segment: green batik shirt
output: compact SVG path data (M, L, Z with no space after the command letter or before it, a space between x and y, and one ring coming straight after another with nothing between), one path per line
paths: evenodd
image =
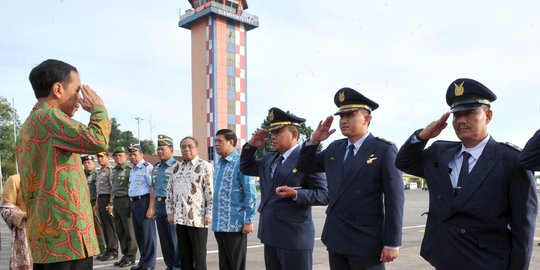
M128 195L129 184L129 180L130 176L131 166L127 162L120 166L117 165L113 168L112 173L112 189L111 193L113 197L119 197Z
M111 126L106 109L98 106L94 106L94 111L90 116L90 123L86 126L67 115L58 108L53 107L45 102L38 102L34 107L21 128L16 151L21 181L21 191L27 212L27 236L34 263L54 263L75 260L93 256L98 254L99 249L94 227L94 221L88 185L83 166L80 160L80 154L94 154L107 150Z

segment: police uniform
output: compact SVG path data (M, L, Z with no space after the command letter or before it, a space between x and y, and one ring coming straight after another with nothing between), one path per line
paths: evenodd
M326 211L327 216L322 234L322 241L328 248L330 269L384 269L384 263L381 263L380 258L383 248L396 249L401 245L402 235L404 196L402 174L394 165L397 148L393 143L375 136L368 131L364 136L353 143L347 138L334 141L323 152L317 153L318 144L305 143L298 164L299 172L326 172L330 201ZM351 88L342 88L335 93L334 102L339 109L334 115L350 113L360 110L364 110L370 113L378 108L378 104Z
M485 270L510 269L528 269L531 255L537 209L537 200L532 173L518 166L519 150L504 143L499 143L489 136L475 146L467 148L462 142L436 141L429 147L424 149L427 143L418 137L420 129L408 139L399 151L396 161L396 166L406 173L425 178L429 188L429 211L420 255L438 270L465 269ZM490 105L496 98L495 94L485 86L473 79L456 79L447 89L446 100L453 113Z
M265 263L266 269L288 269L293 270L312 269L312 254L314 243L314 227L311 208L312 205L326 205L328 201L328 193L326 180L324 174L314 174L302 173L295 167L300 153L300 148L297 144L283 153L275 152L267 152L262 159L256 159L255 155L257 148L251 147L248 142L243 147L240 159L240 171L246 175L260 177L261 200L258 210L260 214L258 230L258 237L264 245ZM299 127L306 120L284 112L276 107L269 110L270 131L279 129L291 125ZM297 191L297 198L279 198L275 191L278 186L300 187Z
M160 241L161 249L167 270L180 269L180 260L176 230L176 225L168 223L165 200L167 195L167 187L171 172L172 167L178 162L171 155L171 158L167 160L162 160L154 165L152 176L152 184L154 189L155 203L155 218ZM168 146L173 147L173 141L171 137L164 135L158 135L157 147L164 146Z
M89 172L85 170L85 174L87 179L90 195L90 199L92 207L94 207L96 203L97 197L96 191L96 187L97 169L95 168ZM94 211L94 208L92 208L94 215L94 225L99 247L100 249L100 254L96 257L102 257L105 253L105 244L104 242L101 221L99 218L98 213ZM94 155L86 155L81 157L81 162L83 163L88 160L95 162Z
M130 182L128 194L132 201L131 206L132 218L135 235L140 254L140 258L137 270L154 269L156 261L156 252L157 248L155 219L151 218L147 218L147 211L153 207L154 196L152 188L152 174L153 166L142 158L137 164L133 164L130 174L129 181ZM139 142L129 144L129 152L132 153L138 152L142 154L142 149Z
M137 252L137 248L131 216L131 201L128 194L131 167L127 162L121 165L117 164L113 169L112 174L112 184L113 210L114 222L120 244L123 257L118 261L113 264L116 266L129 266L135 264L135 257ZM118 153L127 153L127 147L119 146L114 149L113 156Z
M112 186L112 168L108 163L106 166L102 166L98 171L96 177L96 190L97 196L98 214L101 222L103 234L105 241L106 248L105 253L100 256L96 257L96 259L104 261L117 258L118 256L118 239L113 218L108 211L107 208L110 204L112 207L112 198L111 194ZM96 155L99 156L106 156L107 152L101 152Z

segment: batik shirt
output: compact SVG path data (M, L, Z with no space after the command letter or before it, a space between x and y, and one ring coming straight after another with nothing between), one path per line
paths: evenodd
M38 102L24 123L21 128L16 150L21 180L22 197L26 205L27 215L27 231L30 248L34 263L51 263L81 259L98 254L99 250L93 222L94 221L88 186L83 167L80 161L80 154L94 154L107 150L111 126L106 109L99 106L94 106L94 110L91 114L88 127L67 115L58 108L53 107L45 102Z
M212 218L213 167L210 163L196 156L193 160L177 162L172 169L172 173L167 186L167 193L166 206L168 215L174 215L174 223L194 227L205 227L204 222L205 217Z
M220 158L215 169L214 180L214 188L212 230L216 232L238 232L242 231L243 225L253 223L256 209L257 193L254 178L242 174L239 169L240 161L240 154L235 150L226 157Z

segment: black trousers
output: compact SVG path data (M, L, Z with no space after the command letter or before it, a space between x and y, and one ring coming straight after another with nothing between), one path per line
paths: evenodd
M110 194L103 194L98 196L98 201L97 199L98 207L98 214L101 221L103 236L104 236L106 248L114 252L118 252L118 239L115 227L114 226L114 222L113 217L106 209L110 201Z
M137 252L137 248L131 216L131 202L130 197L127 196L123 197L115 197L113 201L114 216L114 220L115 226L120 243L122 251L123 256L135 261L135 257Z
M40 264L34 263L33 266L33 270L92 270L93 268L93 258L91 257L87 257L87 258L76 260L62 262L45 264Z
M176 225L180 254L180 258L181 266L183 270L207 270L206 259L206 255L207 249L206 249L208 233L208 228L201 228L193 227L182 225Z
M264 250L265 270L312 270L312 255L313 249L294 249L280 248L264 244Z
M246 268L247 239L247 234L243 234L240 232L214 232L215 237L218 244L219 258L219 270L245 270Z
M374 265L366 266L366 257L361 257L351 256L337 253L329 252L329 264L331 270L385 270L385 264L381 262L381 263Z

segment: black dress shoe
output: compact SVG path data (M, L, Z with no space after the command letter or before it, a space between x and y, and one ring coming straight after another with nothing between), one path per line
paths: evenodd
M102 256L101 261L105 261L113 259L116 259L118 257L118 253L114 251L110 250L106 250L108 251Z
M143 266L135 265L137 266L133 266L129 269L132 270L140 270L145 268Z
M123 262L118 265L120 267L133 266L135 263L132 259L126 258Z
M127 259L124 255L121 259L113 264L115 266L120 266L120 264L125 263L123 262Z
M95 258L95 259L100 260L102 260L103 256L107 253L107 250L102 251L99 255L98 254Z

